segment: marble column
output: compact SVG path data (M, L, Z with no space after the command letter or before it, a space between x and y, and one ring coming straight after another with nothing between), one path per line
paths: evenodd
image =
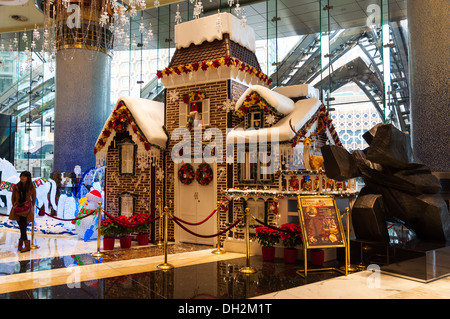
M450 61L449 20L448 16L449 4L448 0L407 0L407 7L409 34L410 81L411 121L412 125L411 129L413 148L418 160L430 167L432 171L439 174L443 173L447 175L450 171L450 149L449 145L450 133L450 126L449 65Z
M96 141L107 118L111 111L110 100L111 58L108 54L98 51L83 49L67 49L57 52L56 69L55 135L54 140L54 171L72 172L76 164L80 165L83 172L95 165L95 156L93 150Z

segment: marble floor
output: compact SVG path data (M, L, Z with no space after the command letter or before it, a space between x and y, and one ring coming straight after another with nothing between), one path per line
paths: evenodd
M155 245L139 246L135 241L130 249L120 249L117 239L115 250L105 251L102 259L93 258L91 254L97 251L97 241L85 242L72 235L51 235L35 234L35 244L40 248L24 253L17 252L18 231L0 227L0 299L163 299L170 300L219 299L223 300L238 299L256 300L325 299L448 299L450 295L450 276L428 283L424 283L381 273L363 270L345 276L337 272L311 272L305 280L295 272L301 268L301 262L287 264L277 258L274 262L263 262L260 256L251 256L249 264L258 271L254 274L248 275L240 273L239 269L246 266L246 256L241 253L227 252L221 255L212 254L213 247L183 243L169 244L167 261L175 267L168 271L158 270L156 266L164 262L163 249ZM331 261L328 266L340 266Z

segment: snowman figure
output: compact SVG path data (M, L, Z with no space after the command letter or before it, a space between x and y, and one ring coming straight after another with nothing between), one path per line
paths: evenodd
M80 217L84 215L91 214L92 215L82 219L76 220L75 225L75 231L80 239L82 239L86 242L90 240L94 240L97 239L98 231L98 214L96 213L92 214L92 212L98 208L98 203L103 202L101 194L98 190L93 190L87 194L84 198L80 199L80 212L78 216Z

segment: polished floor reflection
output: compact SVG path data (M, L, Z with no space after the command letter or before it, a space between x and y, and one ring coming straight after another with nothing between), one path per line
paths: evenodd
M211 253L214 247L189 244L170 244L168 248L168 262L175 266L172 270L164 271L158 270L157 266L164 261L162 248L153 245L138 246L135 242L130 250L117 248L112 251L105 251L104 257L100 259L93 258L91 254L96 251L96 241L86 243L73 236L36 236L36 243L41 248L25 253L17 253L17 244L18 232L0 229L0 299L142 299L173 300L212 299L231 300L255 298L272 299L359 298L377 299L388 298L450 298L450 277L444 278L427 284L383 274L362 271L345 276L337 272L323 272L309 273L306 280L295 272L303 266L300 261L294 264L287 264L281 259L277 259L273 262L263 262L261 256L252 256L249 264L258 271L254 274L248 275L240 273L239 269L246 265L245 254L229 252L222 255L215 255ZM325 266L339 267L335 261Z

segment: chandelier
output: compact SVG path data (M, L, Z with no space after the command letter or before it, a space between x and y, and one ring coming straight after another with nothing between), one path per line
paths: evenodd
M51 63L55 61L57 51L67 49L77 49L82 48L106 53L112 55L114 48L130 48L138 47L135 39L131 37L130 20L136 18L138 11L146 9L146 0L130 0L126 6L122 1L110 0L37 0L36 4L42 11L44 16L43 29L39 30L36 25L31 35L24 32L20 40L16 33L8 48L9 52L19 47L19 42L23 40L24 53L26 54L27 68L32 68L32 52L39 52L46 61ZM142 36L142 44L145 48L153 37L151 25L145 26L141 16L139 31ZM159 7L159 1L155 0L154 5ZM42 43L39 48L37 43Z

